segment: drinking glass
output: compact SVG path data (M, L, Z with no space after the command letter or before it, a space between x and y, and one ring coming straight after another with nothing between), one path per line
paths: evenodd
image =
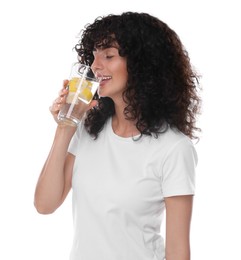
M58 115L58 119L60 124L66 124L70 125L75 126L79 124L85 112L88 105L92 100L98 88L101 79L100 75L95 76L90 66L77 62L72 65L69 81L68 90L69 90L68 94L66 98L66 103L62 107Z

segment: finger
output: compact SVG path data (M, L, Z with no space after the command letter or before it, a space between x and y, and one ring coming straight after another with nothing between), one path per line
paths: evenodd
M68 93L68 89L64 88L62 88L59 92L59 96L62 97L67 95Z
M62 96L60 96L53 102L57 104L62 104L64 99L64 97Z
M59 96L64 96L68 94L68 90L69 80L65 80L64 79L62 88L59 92Z
M63 97L59 96L57 99L56 98L52 104L52 106L50 106L50 111L56 113L54 112L59 112L59 111L64 103L65 103L65 97Z
M63 88L67 88L68 84L69 84L69 80L65 79L64 81L63 79Z
M57 103L53 103L52 106L49 107L50 112L53 114L54 114L58 113L61 107L61 105Z
M92 100L89 105L88 108L89 109L94 108L92 107L98 106L98 101L96 100Z

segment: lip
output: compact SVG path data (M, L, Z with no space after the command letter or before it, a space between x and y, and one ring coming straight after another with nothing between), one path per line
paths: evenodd
M105 81L100 81L99 86L97 92L100 98L101 96L102 98L102 93L104 92L102 92L105 88L105 84L107 83L106 79Z
M100 82L100 86L102 86L106 84L106 83L112 79L112 77L110 76L102 76L102 78Z
M103 87L107 82L105 79L104 81L102 80L99 84L100 87Z
M102 88L104 84L105 83L101 81L99 84L99 89L101 86Z

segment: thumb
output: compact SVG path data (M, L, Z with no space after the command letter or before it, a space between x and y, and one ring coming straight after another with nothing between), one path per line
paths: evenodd
M98 101L96 100L92 100L89 105L89 108L87 109L90 109L98 105Z

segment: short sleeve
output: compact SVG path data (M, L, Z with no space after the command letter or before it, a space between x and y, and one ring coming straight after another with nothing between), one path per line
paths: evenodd
M78 126L78 127L70 142L68 149L68 152L74 155L75 157L78 151L79 143L79 141L81 133L83 130L83 126L82 121Z
M170 149L164 161L162 171L162 188L163 196L168 197L182 195L193 195L195 192L195 171L197 163L197 154L193 144L190 139L184 138L179 141L172 147Z

